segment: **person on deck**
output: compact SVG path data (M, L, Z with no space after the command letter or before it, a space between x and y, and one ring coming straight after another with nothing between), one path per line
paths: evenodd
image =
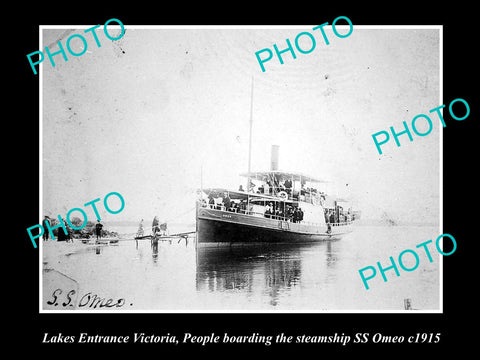
M279 179L275 176L274 178L273 191L273 195L274 195L281 190L280 189Z
M228 194L229 193L224 193L223 202L225 209L225 211L229 211L229 210L231 206L231 200Z
M208 199L209 197L209 201L208 203L210 207L210 208L214 208L215 202L215 200L212 194L209 194Z
M266 182L266 189L269 189L265 191L270 195L274 194L273 193L273 186L271 181L269 180L271 179L267 179Z
M239 204L238 206L239 212L245 214L246 212L246 202L242 199L241 199Z
M256 186L250 178L248 185L247 184L248 190L248 192L255 192L255 186Z
M266 204L265 209L265 217L270 218L271 216L271 208L269 204Z
M277 208L274 213L274 219L279 219L280 213L279 214L279 209Z
M303 211L299 206L298 211L298 222L301 223L299 222L303 221L304 213Z
M289 196L291 194L292 186L292 181L290 179L286 179L284 183L285 189L285 190Z
M293 208L289 205L287 205L286 214L287 219L288 217L288 221L293 222L293 217L294 213Z
M280 208L277 209L277 214L275 214L279 217L277 218L283 220L285 219L285 215L282 209Z

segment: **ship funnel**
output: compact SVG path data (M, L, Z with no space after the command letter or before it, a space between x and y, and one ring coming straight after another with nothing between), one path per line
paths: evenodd
M278 170L279 160L279 146L277 145L272 145L271 150L271 170L273 171Z

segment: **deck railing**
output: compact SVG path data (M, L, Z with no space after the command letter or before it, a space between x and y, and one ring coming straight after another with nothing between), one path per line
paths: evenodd
M292 218L288 217L270 214L266 214L262 212L257 212L250 210L242 209L235 207L227 210L225 206L220 204L203 204L203 207L208 208L213 210L217 210L227 212L231 212L251 216L267 218L275 220L280 220L293 223ZM337 226L344 226L349 225L353 223L353 221L346 221L348 222L332 223L327 222L326 225ZM304 221L303 220L296 223L305 225L318 226L324 225L324 224L312 222Z

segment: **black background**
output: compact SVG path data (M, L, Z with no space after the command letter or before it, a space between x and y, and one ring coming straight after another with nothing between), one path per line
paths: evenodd
M446 354L445 350L454 349L462 354L475 345L477 300L475 264L477 260L476 229L478 211L471 204L479 197L476 191L478 159L475 129L477 113L474 83L478 78L476 55L478 43L473 3L452 2L422 7L404 2L380 4L363 3L354 7L342 1L327 9L323 3L213 3L178 4L156 3L143 4L137 1L126 6L116 2L104 8L92 3L29 7L5 15L14 26L4 28L4 71L10 80L6 97L12 100L3 106L9 111L5 117L4 157L7 161L4 177L9 180L5 193L14 197L3 206L11 212L14 203L15 215L9 213L8 234L5 238L5 258L12 260L5 270L3 307L7 321L7 334L3 336L4 342L18 350L44 355L81 354L91 356L106 351L109 356L140 354L148 351L157 356L191 350L200 355L205 352L220 351L226 354L259 354L277 352L289 356L307 351L317 358L330 354L396 355L403 353L414 356L420 352L431 355ZM39 251L33 248L25 228L38 223L38 123L38 77L32 73L26 55L38 49L39 25L97 25L116 17L126 25L227 25L242 24L255 25L312 24L331 23L337 16L348 16L354 25L443 25L443 65L444 116L447 126L443 131L444 185L443 232L451 234L456 238L458 246L454 254L444 258L444 314L436 314L270 314L39 314ZM200 336L209 334L250 335L255 331L267 336L284 332L287 336L343 334L353 336L357 332L362 333L409 336L418 333L441 333L441 341L436 344L352 344L312 344L234 345L216 344L211 346L154 344L42 344L44 332L78 336L80 332L103 335L133 335L134 331L160 335L169 333L181 339L186 331ZM448 104L458 97L468 101L471 111L469 119L457 122L448 115ZM6 147L11 136L15 145Z

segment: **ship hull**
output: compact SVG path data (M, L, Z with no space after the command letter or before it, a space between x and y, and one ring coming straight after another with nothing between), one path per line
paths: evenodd
M332 226L330 232L327 232L327 224L323 226L288 222L281 220L253 216L206 208L197 208L197 246L204 247L228 245L229 246L254 244L277 243L312 242L326 240L337 240L352 231L352 225Z

